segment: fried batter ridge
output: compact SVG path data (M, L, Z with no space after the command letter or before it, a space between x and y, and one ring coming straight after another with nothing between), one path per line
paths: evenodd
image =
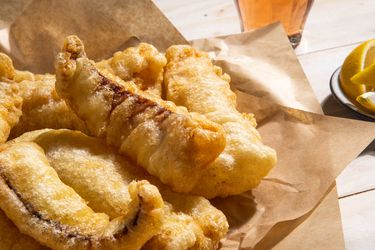
M228 223L224 214L219 210L212 206L208 200L201 196L189 195L184 195L173 192L167 188L163 188L163 186L153 183L158 186L165 201L165 219L161 233L155 236L145 245L144 249L163 249L168 250L183 249L197 249L202 250L217 249L219 245L219 241L225 236L228 230Z
M0 153L0 197L2 201L0 207L18 228L22 232L38 240L42 244L54 249L139 249L152 237L159 232L162 224L163 210L163 201L156 187L145 181L134 181L129 184L128 191L131 198L128 205L129 209L126 213L113 219L105 213L97 212L87 205L85 200L72 188L61 181L54 168L52 168L42 148L35 143L29 142L15 141L8 144ZM70 178L79 178L82 176L70 176Z
M124 209L130 200L126 194L127 187L133 180L147 179L160 190L164 202L163 213L163 224L160 231L150 240L146 244L142 249L163 249L167 250L184 249L217 249L220 239L224 237L228 229L228 223L223 213L211 205L209 201L202 197L176 193L172 191L155 178L147 174L143 169L132 164L125 158L115 153L113 149L106 147L99 139L87 136L77 131L63 130L50 130L46 129L27 133L7 143L34 142L43 149L50 164L56 171L63 182L73 188L82 198L88 201L90 206L96 212L104 212L114 218L128 212Z
M276 152L261 142L260 134L255 128L256 122L252 114L241 114L236 108L236 94L229 88L230 76L223 73L220 67L213 65L207 54L197 51L189 45L175 45L166 50L166 56L168 61L164 76L164 86L167 100L173 101L178 105L184 105L189 111L201 113L210 120L222 126L226 133L226 145L224 150L214 162L210 164L191 192L210 198L218 196L225 196L238 194L253 188L259 184L261 178L265 176L276 163Z
M153 95L161 97L162 93L163 71L167 61L164 55L157 50L154 46L146 43L141 43L136 47L132 47L128 48L123 51L119 51L114 54L112 58L98 62L96 65L101 71L106 71L121 78L123 81L133 81L139 89Z
M77 36L69 36L65 40L62 52L58 54L56 61L56 89L58 93L86 124L90 133L95 136L106 139L107 144L112 145L119 149L120 153L125 155L144 168L151 174L158 177L162 182L171 186L174 191L183 192L189 192L196 183L205 168L221 153L225 145L225 134L221 126L208 120L199 114L187 112L184 108L175 106L172 102L167 102L141 91L131 82L124 82L120 79L100 71L95 67L94 63L86 57L83 44Z
M17 124L22 113L21 109L22 107L22 99L19 94L19 90L18 86L14 82L8 79L12 79L15 73L11 59L6 55L0 52L0 143L5 142L9 135L12 128Z
M78 130L86 132L86 128L84 123L65 103L57 94L55 90L55 75L49 74L34 74L28 71L15 70L12 60L4 54L0 54L0 76L10 81L17 82L11 88L7 85L3 87L9 89L6 95L17 103L20 101L13 96L9 95L10 90L16 93L23 99L22 115L18 121L11 117L12 123L8 126L3 126L5 130L3 138L7 137L9 128L13 127L10 134L10 138L14 138L26 132L46 128L52 128L56 129L63 128ZM133 80L137 87L155 96L161 96L161 87L163 79L163 68L166 63L166 58L156 48L149 44L142 43L135 47L131 47L115 53L112 58L96 63L97 68L117 76L124 80ZM20 116L19 111L16 117Z
M65 103L57 94L55 90L55 76L50 74L36 74L26 71L15 70L12 60L5 54L0 53L0 77L2 80L0 83L0 112L1 116L0 121L1 133L0 137L2 142L6 140L10 132L10 138L14 138L28 131L46 128L66 128L85 131L85 125L83 121L79 119L75 113L71 111Z
M0 249L5 250L25 250L23 249L32 250L42 250L42 249L46 250L47 248L41 245L35 240L31 237L27 235L21 233L11 220L7 217L0 208Z
M15 77L19 90L19 94L23 100L22 115L18 123L12 128L10 137L14 138L26 132L46 128L56 128L54 129L64 128L83 131L84 133L86 131L86 127L84 123L65 103L57 94L55 90L55 76L50 74L36 75L29 72L21 71L16 71Z

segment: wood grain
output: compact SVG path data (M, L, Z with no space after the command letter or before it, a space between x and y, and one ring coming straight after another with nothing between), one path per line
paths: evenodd
M348 45L357 43L375 37L375 31L374 27L375 17L374 13L375 7L375 1L371 0L315 0L306 23L301 46L296 50L297 54L309 53L309 52L322 50L339 47L343 45Z
M350 45L342 47L305 54L297 56L314 91L319 101L324 109L324 102L331 94L329 85L330 79L333 73L337 68L341 66L346 57L350 52L356 45ZM347 113L346 109L342 114Z
M205 0L207 1L195 0L188 1L182 0L153 0L157 5L166 15L171 21L182 33L186 39L191 40L199 38L204 38L235 33L241 32L239 19L236 7L234 1L230 0Z
M340 198L347 197L362 193L371 190L375 190L375 182L374 178L375 174L375 142L374 140L361 155L356 159L348 165L348 166L341 174L337 179L338 193Z
M374 209L375 199L375 191L372 191L345 198L339 200L342 217L342 220L344 232L344 236L346 249L360 250L375 249L375 229L374 225L375 217Z

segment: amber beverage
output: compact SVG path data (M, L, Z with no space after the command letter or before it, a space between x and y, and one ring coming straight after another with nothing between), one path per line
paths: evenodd
M301 39L303 28L308 14L313 3L313 0L237 0L238 6L242 21L243 28L245 31L265 26L272 23L280 21L283 25L288 35L290 41L293 47L297 47Z

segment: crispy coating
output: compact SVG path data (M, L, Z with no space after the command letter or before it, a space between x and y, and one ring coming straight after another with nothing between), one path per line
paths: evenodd
M72 145L82 143L82 134L78 133L72 133L68 131L53 132L40 134L34 141L43 148L48 159L51 165L56 171L63 182L71 187L83 198L89 202L90 206L94 211L104 213L108 215L113 219L121 215L125 215L137 210L138 205L131 197L128 191L128 187L129 183L122 176L117 174L119 166L109 167L105 159L106 155L94 155L91 151L95 152L102 151L100 144L96 143L91 146L86 151L84 147L72 151Z
M1 152L1 156L0 160L2 181L21 198L24 204L28 204L43 220L49 220L58 221L85 234L97 234L102 232L109 222L108 216L104 214L94 213L76 193L73 189L65 185L60 180L54 169L50 167L42 149L32 143L19 143L8 148ZM50 202L55 200L59 202Z
M12 60L5 54L1 53L0 54L0 78L11 79L13 79L15 75L15 71Z
M166 249L170 250L181 249L181 250L188 249L217 249L220 241L226 234L228 230L228 223L223 213L210 204L208 200L203 197L191 195L183 195L174 192L160 185L158 185L166 204L166 217L163 228L162 233L155 236L146 244L145 249Z
M0 77L2 80L0 87L0 142L4 142L8 136L10 130L10 137L14 138L28 131L44 128L67 128L85 131L85 125L83 121L79 119L75 113L70 110L62 99L57 94L55 90L55 76L50 74L39 75L26 71L19 71L14 69L13 62L7 55L0 53Z
M6 141L8 137L13 126L17 124L22 113L21 108L22 110L22 99L19 95L19 91L18 86L11 82L0 81L0 143Z
M26 71L19 71L14 69L12 60L4 54L0 53L0 76L18 83L17 86L11 86L15 93L17 87L19 94L23 100L22 116L20 117L19 121L15 121L8 126L3 125L5 137L10 127L14 126L9 137L14 138L28 131L36 130L44 128L64 128L78 130L85 132L86 128L84 123L65 103L57 94L55 90L55 76L50 74L36 74ZM161 86L163 78L163 68L166 63L166 58L156 48L149 44L142 43L135 47L128 48L123 51L116 52L113 57L102 61L96 64L98 68L118 76L124 80L133 80L138 87L150 94L161 96ZM19 102L14 96L10 96L9 99ZM21 115L18 111L17 116ZM1 125L4 122L0 121ZM8 95L10 93L3 93Z
M115 53L112 58L98 62L96 65L100 70L108 72L119 77L124 81L128 81L132 80L137 86L141 90L160 97L162 93L163 69L167 62L165 56L161 53L152 45L145 43L141 43L136 47L131 47Z
M49 161L42 148L33 142L24 142L20 140L8 143L6 147L0 153L0 197L2 201L0 207L22 232L31 236L50 248L59 249L139 249L152 237L161 230L163 211L163 202L157 188L146 181L131 182L127 187L130 197L129 208L125 213L111 220L107 214L95 211L89 205L78 193L82 189L75 190L61 181L55 169L51 167ZM87 177L83 171L69 178L82 178ZM106 179L94 184L103 187L107 185ZM24 138L32 139L32 135ZM82 182L90 180L81 179Z
M86 129L84 122L73 112L57 94L55 90L55 76L50 74L36 75L26 71L16 71L14 80L18 83L19 93L23 100L22 115L17 123L11 131L11 138L17 137L25 132L45 128L65 128L83 131L87 130Z
M183 213L179 213L173 212L173 208L169 203L165 207L166 220L164 224L162 233L152 238L142 249L147 250L169 249L172 250L178 249L184 250L193 248L197 242L201 243L201 239L199 238L202 234L202 230L195 222L192 217Z
M209 201L202 197L189 195L185 195L173 192L155 178L147 174L143 169L133 165L124 158L115 153L113 149L106 147L101 140L87 136L81 133L67 130L41 130L27 133L9 143L18 143L22 141L33 141L43 148L51 165L66 184L73 187L81 197L88 201L90 206L96 211L112 211L112 217L120 216L125 212L120 205L129 203L126 193L126 187L131 181L145 178L158 187L164 200L164 216L162 230L146 244L142 249L216 249L221 238L225 236L228 229L228 223L223 213L211 205ZM105 180L106 185L98 185L98 183Z
M0 143L5 142L7 139L13 126L17 124L22 113L21 111L22 105L22 99L19 94L19 89L17 85L12 81L8 79L12 79L15 73L11 59L3 53L0 53Z
M146 169L151 174L158 177L162 182L171 186L175 191L184 192L189 192L193 187L206 167L218 156L225 146L225 134L220 126L195 113L189 113L182 108L177 107L171 102L166 102L140 91L130 82L125 82L112 76L104 76L85 55L82 42L75 35L66 38L62 52L58 54L56 62L56 73L57 77L56 86L57 92L86 124L91 134L98 137L105 138L107 143L118 148L120 153L128 156L135 162Z
M220 67L214 66L206 54L195 50L191 46L177 45L169 48L166 52L168 63L165 70L164 80L167 99L185 107L192 112L199 112L215 123L222 125L226 133L226 145L224 150L216 160L207 168L192 192L209 198L220 196L225 196L238 194L255 187L259 184L261 178L265 176L276 163L276 152L262 143L260 135L255 128L256 122L252 115L239 113L236 108L236 97L229 87L230 77L222 72Z
M26 235L21 233L11 220L10 221L0 208L0 249L5 250L38 250L47 249L39 244L39 243L32 238Z

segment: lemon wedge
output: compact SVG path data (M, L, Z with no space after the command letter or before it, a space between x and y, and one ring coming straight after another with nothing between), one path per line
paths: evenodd
M367 110L373 113L375 113L375 92L367 92L361 95L356 98L357 102Z
M363 84L371 88L371 87L375 87L375 63L367 67L362 71L361 71L353 76L351 79L352 82L356 84ZM369 90L368 88L365 89Z
M374 63L375 57L375 39L371 39L361 44L352 51L346 58L342 66L340 76L340 84L346 96L354 102L358 96L366 92L366 87L362 83L358 84L354 83L351 78L366 68Z

